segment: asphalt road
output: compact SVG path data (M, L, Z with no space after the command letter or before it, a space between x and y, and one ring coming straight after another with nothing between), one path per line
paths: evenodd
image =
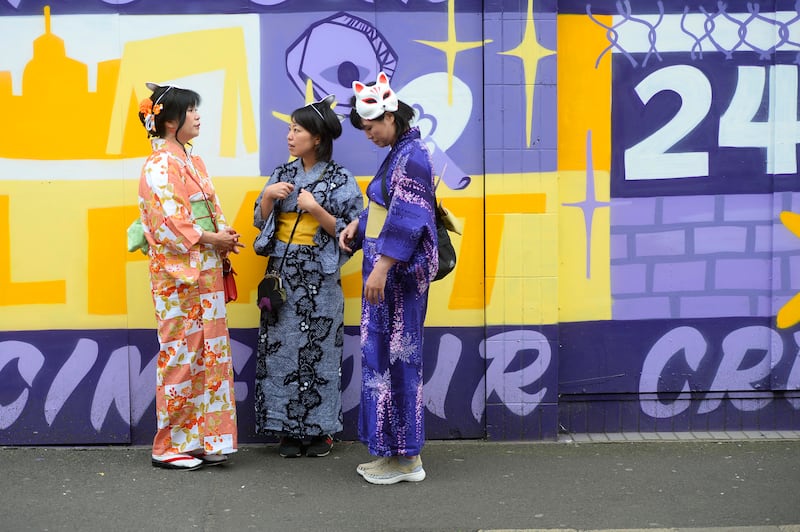
M471 441L430 441L422 455L428 476L424 482L382 486L369 485L355 473L356 464L371 459L361 444L338 441L329 457L285 459L278 456L275 445L245 446L225 465L185 473L152 468L146 447L56 448L0 448L0 530L12 532L33 530L128 531L150 530L191 531L319 531L435 530L440 531L561 529L592 530L707 528L800 532L800 440L749 440L745 441L691 441L591 443L514 443Z

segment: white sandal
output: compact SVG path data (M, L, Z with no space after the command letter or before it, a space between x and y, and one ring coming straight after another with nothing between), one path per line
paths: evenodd
M165 469L181 470L190 471L198 469L203 466L204 461L187 454L165 454L163 455L151 455L151 462L153 466Z

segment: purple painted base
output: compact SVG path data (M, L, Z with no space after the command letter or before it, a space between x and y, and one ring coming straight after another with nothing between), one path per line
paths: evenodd
M800 336L795 329L778 329L766 318L728 318L689 320L652 320L570 323L544 327L426 328L424 357L426 433L428 439L488 438L499 440L554 440L562 429L574 433L800 430ZM155 431L155 361L158 348L154 331L146 330L0 332L0 445L149 444ZM231 330L239 433L241 443L273 441L254 432L255 330ZM346 330L342 375L344 426L339 438L356 441L361 372L358 330L351 327Z
M562 397L558 408L560 421L564 431L574 434L599 433L609 434L627 432L648 433L652 432L669 433L691 432L696 433L759 431L800 430L800 391L783 394L772 394L760 398L712 401L718 405L712 412L703 412L709 403L707 398L699 397L681 402L679 407L681 411L670 417L656 418L643 413L643 408L653 408L646 403L657 403L653 400L637 400L635 396L626 399L574 397Z

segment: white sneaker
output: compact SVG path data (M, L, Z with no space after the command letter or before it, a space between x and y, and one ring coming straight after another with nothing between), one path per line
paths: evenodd
M356 469L358 474L362 476L364 475L365 471L372 469L379 466L383 464L391 459L391 457L381 457L377 459L369 462L363 463L358 465Z
M418 455L409 465L403 465L396 456L389 458L386 462L370 469L364 471L362 475L365 480L373 484L386 485L393 484L404 481L417 482L424 480L426 476L425 470L423 469L421 459Z

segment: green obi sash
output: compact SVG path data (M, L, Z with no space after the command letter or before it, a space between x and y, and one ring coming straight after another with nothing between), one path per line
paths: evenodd
M127 229L127 244L129 253L140 249L143 254L148 254L149 246L144 233L144 227L140 219L136 219ZM191 209L194 223L200 226L204 231L211 232L215 232L214 219L208 207L208 203L204 200L199 200L191 202Z

